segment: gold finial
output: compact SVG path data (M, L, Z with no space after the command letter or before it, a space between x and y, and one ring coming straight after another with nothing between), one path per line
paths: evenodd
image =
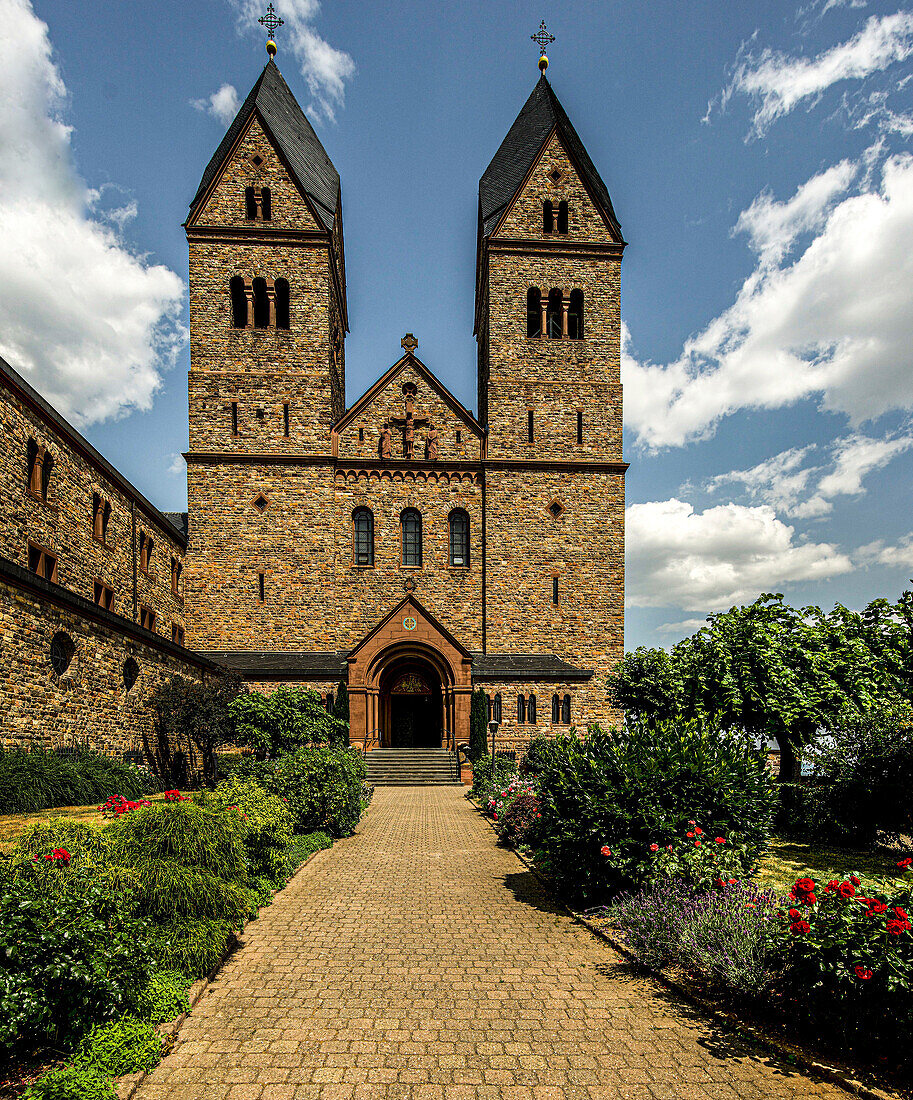
M276 13L272 2L270 2L267 9L265 16L259 18L258 22L266 28L270 36L266 45L267 52L271 59L275 57L277 53L277 47L273 37L276 29L285 23Z
M540 47L540 56L538 65L540 72L544 75L549 65L549 61L546 52L546 46L555 40L555 36L547 31L545 20L541 21L538 33L531 36L531 40L535 41Z

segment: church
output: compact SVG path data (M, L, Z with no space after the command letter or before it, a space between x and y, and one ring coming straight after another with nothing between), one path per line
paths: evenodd
M7 654L44 703L31 708L7 667L0 689L8 743L81 737L115 751L135 749L149 692L167 674L207 676L227 667L264 692L286 683L318 690L330 705L341 681L348 685L352 742L362 747L456 747L468 741L471 692L483 689L503 747L522 748L533 736L615 719L605 677L623 654L624 480L620 370L620 267L625 244L608 190L546 77L547 57L540 60L541 75L479 182L474 331L478 347L478 413L455 399L411 332L377 364L377 382L346 407L345 346L348 324L341 178L276 65L272 41L270 58L202 174L185 223L189 254L190 360L186 514L159 513L7 364L0 363L0 406L11 446L0 475L6 499L0 560L0 617Z

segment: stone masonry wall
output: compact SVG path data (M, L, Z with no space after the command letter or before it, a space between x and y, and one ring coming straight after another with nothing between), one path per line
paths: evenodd
M87 743L95 750L113 753L140 750L143 731L152 729L148 701L156 685L176 674L195 679L201 675L195 667L150 646L123 637L115 631L0 582L0 636L2 664L0 675L0 745L9 746L23 744L48 748ZM56 631L68 632L77 649L69 668L61 677L56 674L49 659L51 641ZM129 692L125 687L123 671L126 659L133 658L139 667L139 677Z
M184 548L171 525L128 495L99 468L78 452L56 426L23 402L5 383L4 376L0 375L0 430L4 443L0 451L0 554L24 568L29 569L29 540L58 556L58 583L77 594L94 601L96 579L113 589L114 596L113 612L138 622L138 605L146 605L156 613L156 632L171 640L173 624L184 625L184 604L181 596L175 597L171 590L171 558L184 562ZM27 452L30 437L54 458L46 502L29 494ZM153 539L153 553L148 576L136 568L136 615L134 611L134 563L140 532L146 532ZM105 543L95 540L93 527L93 498L95 493L112 505ZM184 594L183 578L178 589Z

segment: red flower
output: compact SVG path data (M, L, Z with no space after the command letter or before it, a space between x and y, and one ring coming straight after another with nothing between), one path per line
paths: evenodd
M722 878L718 877L715 881L715 884L717 888L723 888L724 884Z
M834 880L830 881L825 888L825 892L836 892L840 884L839 880Z
M900 907L895 907L894 911L898 918L908 921L909 919L908 914Z
M722 845L726 842L726 838L722 837L717 837L714 842L718 844L718 845Z
M694 831L695 835L699 836L703 836L703 831L699 828L696 827Z
M861 884L859 878L855 876L850 876L849 880L853 885L857 887Z
M656 843L652 843L650 846L650 852L654 852L658 851L659 845Z
M608 846L603 846L600 851L603 856L607 858L611 856L611 851Z
M801 934L807 934L810 930L810 926L808 922L803 920L793 922L790 926L790 933L794 935Z
M904 868L910 867L913 863L913 857L909 857L897 863L897 867Z
M670 852L674 851L673 850L673 846L668 844L667 849Z
M843 898L849 898L854 896L856 891L855 887L852 883L845 881L838 886L837 891Z
M693 825L694 825L697 823L693 820L688 819L688 824Z
M736 884L737 880L738 879L732 878L731 878L727 881L729 881L729 884Z
M695 834L693 831L690 831L685 834L689 838L693 838Z
M870 980L873 976L873 970L857 965L855 969L856 976L861 980Z
M887 908L886 904L876 899L869 899L869 909L870 915L879 915L884 913Z
M789 917L793 921L799 920L801 916L800 911L794 908L790 908L788 912Z
M886 926L887 933L897 936L901 935L905 931L910 930L911 926L909 921L893 920L888 920Z
M699 840L695 840L694 842L694 846L699 847L703 843Z
M812 893L815 889L815 881L809 878L803 878L796 881L793 888L798 893Z
M815 893L811 893L806 896L804 900L806 905L813 906L817 903L817 899Z

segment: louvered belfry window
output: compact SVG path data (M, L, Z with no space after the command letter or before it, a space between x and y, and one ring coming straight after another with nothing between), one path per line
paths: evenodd
M402 565L408 567L422 567L422 537L421 516L417 510L411 508L403 511L401 516L402 532Z

